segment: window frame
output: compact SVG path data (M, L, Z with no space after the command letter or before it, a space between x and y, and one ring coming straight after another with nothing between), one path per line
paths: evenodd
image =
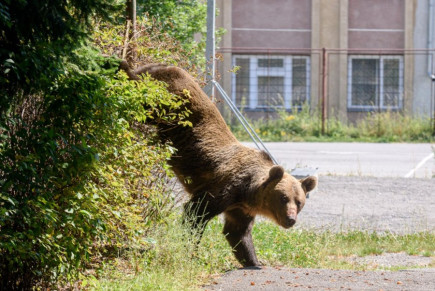
M377 109L386 110L400 110L403 108L404 80L404 59L402 55L348 55L348 69L347 92L347 105L348 111L372 111ZM372 105L354 105L352 102L352 61L355 59L366 59L379 60L379 67L377 73L377 82L378 86L376 100L376 104ZM397 106L386 106L384 100L384 60L392 60L390 59L399 60L399 74L398 79L399 98Z
M306 63L305 67L306 69L306 102L310 102L311 94L310 90L311 84L311 67L310 56L296 55L282 55L248 54L234 54L231 59L234 67L236 64L236 59L249 59L250 64L249 67L249 97L248 103L242 108L251 111L263 111L278 108L282 108L290 112L294 108L301 108L301 106L292 106L293 94L293 59L305 59ZM284 106L277 106L259 105L258 94L258 83L259 77L283 77L284 79L283 87L284 95ZM283 59L283 67L258 67L259 59L265 59L270 60L279 59ZM232 74L232 100L236 106L240 108L242 106L236 103L236 86L236 74Z

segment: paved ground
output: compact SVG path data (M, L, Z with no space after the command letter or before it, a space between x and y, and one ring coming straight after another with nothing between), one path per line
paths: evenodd
M406 233L422 231L435 231L435 162L431 145L425 144L372 144L350 143L267 143L268 149L280 163L289 169L299 166L307 166L319 169L319 186L316 192L312 193L305 207L299 216L297 227L301 227L320 230L327 229L337 231L349 229L371 230L380 232L389 231L396 233ZM336 270L294 269L265 267L261 269L241 269L226 273L204 289L209 290L300 290L304 289L315 290L435 290L435 269L417 269L395 272L382 271L370 272ZM382 256L371 256L362 258L352 257L347 259L366 264L376 264L380 266L407 266L411 268L426 266L431 263L431 258L398 254L386 254Z
M328 229L338 231L342 229L359 229L382 232L389 231L396 233L406 233L418 231L435 231L435 178L429 179L421 178L381 177L337 176L320 176L318 190L311 194L298 218L297 227L321 229Z
M264 290L276 291L277 290L385 290L425 290L429 291L434 290L435 282L435 274L434 269L409 270L397 272L377 271L358 271L336 270L310 269L294 269L265 267L262 269L241 269L227 273L222 277L210 285L205 287L205 290L229 290L233 291Z
M265 143L265 145L279 163L289 169L296 167L309 167L318 168L320 175L346 175L384 177L408 177L431 178L435 175L435 161L433 148L435 145L427 144L414 144L398 143L394 144L368 143ZM251 143L244 143L253 146L255 146Z

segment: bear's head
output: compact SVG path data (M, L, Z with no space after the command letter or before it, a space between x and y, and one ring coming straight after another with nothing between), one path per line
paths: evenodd
M262 200L260 213L276 221L276 223L285 228L291 228L296 222L297 218L297 214L301 211L304 206L307 194L317 186L317 178L313 176L298 180L284 171L284 169L280 166L275 165L270 169L268 174L265 178L259 189Z

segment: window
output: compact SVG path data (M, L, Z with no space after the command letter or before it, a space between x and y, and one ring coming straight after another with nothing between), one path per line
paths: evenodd
M238 71L233 77L233 100L238 107L242 108L255 110L260 109L267 109L284 108L289 110L295 106L299 107L309 100L309 58L301 56L272 56L250 55L238 55L233 58L234 65L240 67Z
M350 56L348 64L348 109L371 110L376 108L385 109L401 109L403 104L403 58L400 56Z

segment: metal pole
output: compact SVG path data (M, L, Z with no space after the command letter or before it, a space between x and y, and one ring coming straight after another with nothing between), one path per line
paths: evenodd
M434 88L435 78L435 74L431 74L431 92L430 109L429 113L432 120L433 129L432 134L432 136L435 136L435 103Z
M321 132L323 136L325 133L325 126L327 115L326 101L327 95L327 53L325 48L323 48L322 51L322 100L321 104L322 108L322 123Z
M204 92L208 95L212 97L212 101L214 101L214 87L211 81L215 80L215 14L216 16L215 9L215 0L207 0L207 28L206 51L206 55L205 53L206 61L206 85L204 88Z
M429 0L429 9L427 33L427 49L433 49L433 29L434 9L434 0ZM428 75L431 76L433 71L433 66L429 59L429 54L428 56L428 66L427 71L428 69Z
M435 136L435 103L434 92L434 88L435 76L433 75L432 74L431 89L431 113L433 128L432 136Z

